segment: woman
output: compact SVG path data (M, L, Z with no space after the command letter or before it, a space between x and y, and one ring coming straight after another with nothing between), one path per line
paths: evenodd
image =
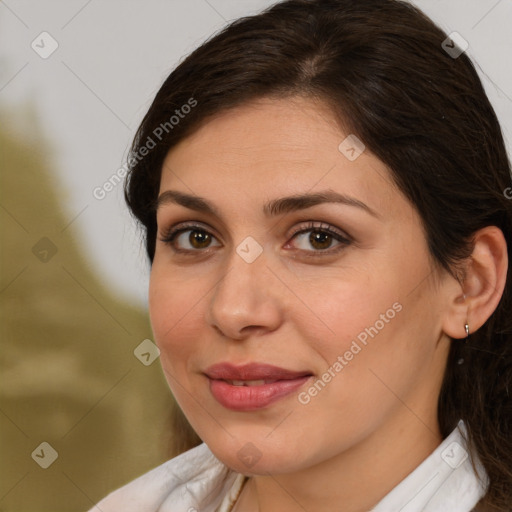
M169 387L202 443L111 494L92 510L111 511L291 512L298 511L390 512L512 510L512 385L511 270L507 249L512 243L512 203L505 192L511 188L510 166L498 122L474 68L460 47L411 4L395 0L291 0L279 3L261 14L236 21L189 55L167 78L140 126L132 148L126 194L129 207L144 228L151 269L149 303L152 326Z

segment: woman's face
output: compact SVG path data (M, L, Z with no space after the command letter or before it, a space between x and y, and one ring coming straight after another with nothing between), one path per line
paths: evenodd
M215 117L169 152L163 167L157 216L158 234L150 281L150 316L163 367L169 385L190 423L219 459L244 474L284 473L301 470L345 453L372 437L383 446L409 429L437 432L437 401L450 341L442 331L442 317L446 302L442 294L446 274L435 281L420 220L414 208L394 186L386 166L347 133L342 133L326 107L302 98L283 100L260 100ZM181 229L173 238L170 229Z

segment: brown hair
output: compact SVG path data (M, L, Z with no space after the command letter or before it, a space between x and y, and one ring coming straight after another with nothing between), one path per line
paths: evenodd
M472 235L484 226L495 225L503 231L508 247L512 247L512 202L505 193L511 185L510 166L500 126L472 62L465 53L455 58L441 46L447 35L417 8L401 0L290 0L279 3L257 15L238 19L204 43L178 65L159 90L136 135L129 158L130 170L125 190L128 205L145 230L146 249L151 262L154 255L157 230L155 208L163 159L171 148L215 114L259 98L304 96L328 103L343 128L356 135L390 169L394 181L420 214L433 261L458 277L458 266L472 253ZM481 504L491 510L506 512L512 502L512 382L512 260L510 256L506 286L498 307L485 324L471 336L468 346L459 340L452 343L438 406L440 429L445 438L462 418L468 429L469 454L477 453L489 476L489 488ZM184 450L200 442L176 416L179 450ZM178 122L167 122L178 110L183 113ZM152 149L141 158L141 149L151 141ZM466 363L456 364L462 356Z

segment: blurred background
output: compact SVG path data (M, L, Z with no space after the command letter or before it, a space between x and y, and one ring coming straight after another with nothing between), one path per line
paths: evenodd
M123 202L122 185L104 186L122 167L134 133L163 80L183 56L232 19L257 12L275 2L261 0L1 0L0 5L0 321L0 429L2 452L0 463L0 512L36 512L85 511L105 494L164 461L169 457L169 424L173 401L159 365L147 313L148 266L138 232ZM449 33L456 31L470 44L467 53L472 57L500 119L509 148L512 140L512 34L509 29L512 18L512 3L507 0L428 0L414 2Z

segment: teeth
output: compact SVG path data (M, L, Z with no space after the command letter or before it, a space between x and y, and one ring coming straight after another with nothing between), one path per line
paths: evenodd
M231 381L227 381L231 383L230 384L237 386L241 386L245 385L245 381L236 380L236 381L235 380Z
M260 386L262 385L272 383L277 381L275 380L227 380L228 383L235 386Z

